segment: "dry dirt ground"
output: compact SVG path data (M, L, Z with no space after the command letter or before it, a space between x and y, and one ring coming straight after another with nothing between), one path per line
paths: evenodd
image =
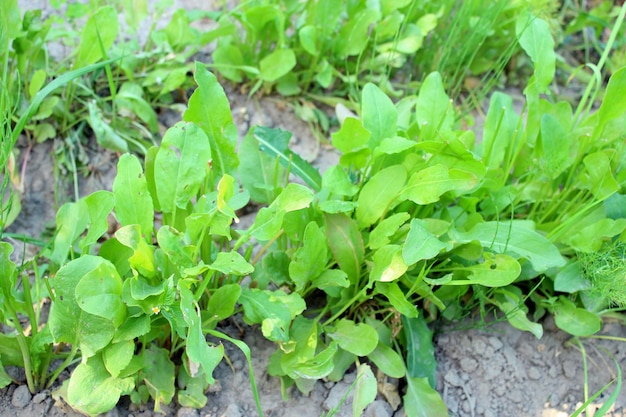
M626 370L626 344L607 340L583 340L588 362L588 377L585 381L581 351L571 343L568 335L558 331L552 319L543 322L545 333L539 341L530 334L513 329L506 323L497 323L479 328L468 321L435 329L435 347L438 364L437 387L452 416L519 417L563 417L571 415L583 403L585 388L592 395L617 376L615 361ZM338 383L320 381L308 396L290 390L288 401L282 399L279 381L267 375L266 366L274 346L261 335L260 328L243 326L243 334L239 329L238 323L231 322L223 323L222 330L245 341L251 349L256 378L265 415L275 417L304 416L321 416L336 408L336 416L351 416L351 398L349 393L342 405L342 400L355 376L350 372ZM292 110L277 98L249 99L226 86L235 120L243 136L252 125L279 127L295 133L292 141L293 149L322 170L336 161L338 157L329 147L319 144L310 131L308 125L297 118ZM26 189L22 203L22 213L9 231L37 237L55 220L54 190L56 186L60 200L69 198L73 189L67 181L54 184L52 152L53 142L49 141L32 148L25 175ZM181 408L174 403L163 409L167 416L190 417L244 417L257 415L244 356L235 347L226 345L226 351L232 362L232 369L224 362L216 369L215 376L218 383L207 392L208 402L206 407L200 410ZM31 396L24 384L24 377L20 370L12 369L12 376L19 382L0 390L0 417L76 416L80 415L54 399L53 392L47 391ZM117 155L94 150L92 156L98 158L97 168L87 177L80 179L80 196L101 189L111 189ZM379 395L376 401L364 412L365 417L401 417L405 415L401 405L395 411L383 395ZM148 417L154 415L149 405L140 409L123 399L107 416ZM622 392L607 416L626 417L626 392ZM620 323L606 322L601 334L626 337L626 328ZM589 417L613 391L613 387L598 397L588 409ZM181 115L169 113L160 118L166 128L179 120ZM41 2L25 1L21 8L42 8ZM197 6L196 2L185 1L178 5L189 8ZM403 381L389 381L402 393ZM35 248L27 246L23 253L31 257ZM22 250L21 242L14 242L18 252Z

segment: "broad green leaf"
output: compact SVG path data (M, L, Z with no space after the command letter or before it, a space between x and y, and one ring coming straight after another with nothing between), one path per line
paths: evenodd
M231 274L241 276L249 275L254 271L254 267L246 261L242 255L234 251L228 252L219 252L214 262L209 265L209 268L220 272L224 274Z
M325 214L326 228L325 227L326 240L335 260L343 272L345 272L349 279L353 284L358 282L361 275L361 270L364 260L364 246L362 237L357 224L353 219L343 214Z
M363 323L355 324L352 320L344 319L340 319L334 326L333 331L327 331L327 335L338 343L339 347L358 356L367 356L375 349L378 343L378 335L375 329L367 324Z
M297 291L304 289L310 282L321 274L326 268L328 256L328 246L326 242L326 237L315 222L310 222L306 227L304 233L303 245L294 253L293 258L289 266L289 274L295 285Z
M419 219L413 219L410 224L410 229L403 246L403 250L402 252L404 260L409 266L421 260L430 259L436 256L443 249L447 246L434 235L427 230L423 221Z
M248 190L252 200L262 204L267 204L271 203L280 191L279 187L285 175L285 169L282 165L276 164L276 159L265 153L260 151L258 143L254 136L254 132L255 128L252 128L244 138L240 144L238 153L240 161L239 171L239 178L244 189Z
M114 195L110 192L104 190L100 190L84 198L85 205L89 214L89 226L87 234L80 242L80 246L85 253L89 246L97 242L99 238L107 232L109 226L108 223L108 216L114 206Z
M14 250L12 245L7 242L0 242L0 287L3 293L4 297L9 297L16 283L17 276L15 263L11 259L11 255Z
M207 389L208 385L203 377L203 370L198 370L198 376L194 377L190 376L185 366L178 369L177 382L178 389L177 396L177 402L183 407L187 407L196 409L200 409L207 405L208 399L205 390Z
M114 408L122 395L129 394L134 387L134 377L120 379L112 376L107 370L99 354L80 363L72 373L67 390L67 400L72 407L88 415L97 415L108 411Z
M541 119L541 141L543 154L542 156L544 163L544 169L549 176L554 179L569 166L570 154L570 141L568 133L556 118L549 114L545 114Z
M624 92L626 89L626 68L622 68L612 74L606 87L606 89L599 111L598 109L599 127L603 127L610 121L622 115L626 110L626 100L624 100Z
M174 13L170 21L164 30L169 44L175 52L182 52L185 48L196 40L196 36L191 26L185 10L183 9L177 9Z
M615 220L608 218L604 218L588 225L582 225L576 230L561 239L564 242L568 244L577 251L585 253L590 253L599 251L607 240L614 238L623 233L626 228L626 219L622 218Z
M463 285L476 284L488 287L501 287L509 285L519 277L521 272L521 265L515 259L508 255L504 254L499 254L493 255L486 251L483 255L485 259L482 263L463 268L465 270L471 272L467 279L453 280L447 283L447 285Z
M318 30L315 26L307 25L300 28L298 32L298 37L300 44L305 51L310 54L314 56L318 56L320 52L318 45Z
M402 248L398 245L386 245L376 251L373 256L373 261L374 265L370 274L370 281L374 281L391 282L401 277L407 270L408 266L404 261L402 255Z
M53 281L53 286L56 297L55 301L52 305L48 321L48 325L55 342L62 342L79 346L85 359L90 357L110 343L116 328L110 320L86 312L79 307L75 294L77 286L85 275L95 270L101 265L111 263L101 258L89 255L85 255L67 263L58 271Z
M263 81L269 82L273 82L287 74L296 66L296 56L292 49L277 49L259 61L260 77Z
M593 284L584 276L580 263L577 261L570 260L566 266L559 271L554 280L554 290L557 291L567 293L574 293L591 289Z
M490 99L489 109L487 115L483 132L482 153L482 159L485 165L491 169L497 169L502 163L507 150L512 144L516 143L516 138L519 134L518 131L519 117L514 110L512 97L500 92L494 92Z
M235 175L239 162L235 149L237 144L238 134L232 118L229 102L223 89L214 75L209 72L202 63L196 62L194 78L199 86L190 97L188 107L183 116L184 121L193 122L203 130L209 140L211 152L211 162L214 173L213 178L219 179L226 173Z
M175 392L175 366L169 358L169 351L153 344L143 351L143 367L141 371L141 375L151 396L154 401L154 411L157 413L161 412L161 404L168 405L171 401Z
M52 252L49 256L49 259L59 265L63 265L66 261L75 242L85 230L89 222L89 211L84 199L81 199L74 203L66 203L59 209L56 215L56 219L57 229Z
M358 205L356 211L356 218L360 228L365 228L379 221L384 214L391 208L392 204L398 197L405 184L407 174L405 168L400 165L393 165L380 171L368 180L362 188L358 198Z
M294 183L289 183L273 203L280 211L286 212L290 212L302 209L308 207L313 200L314 195L307 187Z
M109 345L103 352L103 362L108 372L115 378L119 377L121 371L125 369L129 364L134 355L135 345L134 340L127 340Z
M237 46L223 42L220 42L212 54L213 64L215 68L224 78L237 83L241 83L244 79L243 76L244 72L242 70L245 64L243 56L240 49Z
M209 346L202 330L202 317L198 305L194 300L193 295L190 290L179 284L179 289L181 298L180 307L188 327L187 342L185 351L189 359L202 367L207 383L213 384L215 381L212 375L213 371L223 358L224 354L224 347L222 343L217 346ZM197 376L193 372L191 376Z
M18 36L20 32L22 20L20 14L20 9L18 8L18 4L16 0L8 0L0 2L0 56L4 57L8 50L10 42Z
M268 241L276 236L280 232L283 222L285 211L280 210L275 206L268 207L264 207L260 209L255 218L254 224L250 227L249 232L254 238L260 241Z
M613 176L612 172L611 161L605 152L598 151L590 154L585 157L583 161L588 178L588 185L590 190L596 199L600 200L604 200L620 190L620 186Z
M392 378L402 378L406 375L405 365L402 357L392 348L379 341L377 347L367 356L376 366L379 369L386 375Z
M432 338L433 332L429 328L423 315L413 318L402 316L402 323L406 338L407 360L407 378L423 378L428 381L431 388L435 388L435 380L437 363L435 358Z
M133 250L133 254L128 260L132 269L149 278L155 277L156 271L156 266L154 258L154 247L148 244L142 236L142 230L140 226L135 224L122 227L116 231L115 236L119 243Z
M122 289L122 280L119 276L114 266L109 262L103 262L87 273L83 277L77 284L75 290L76 301L81 309L86 312L109 320L113 323L116 328L122 324L126 316L126 307L122 301L121 297Z
M124 82L115 97L116 104L124 111L128 111L134 113L139 119L145 123L152 132L158 131L158 122L156 112L144 97L144 90L140 85L129 82Z
M534 224L529 221L514 220L516 221L496 221L479 223L467 232L460 232L454 229L449 230L451 238L459 243L468 243L476 240L484 247L492 250L497 253L504 253L517 258L524 258L529 260L535 271L542 272L554 267L561 267L565 265L565 261L556 246L543 236L534 230Z
M347 275L343 270L337 269L328 269L313 280L312 287L318 288L324 291L329 295L333 297L339 297L342 288L347 288L351 285Z
M467 192L474 188L478 183L478 179L476 175L470 172L453 168L449 169L446 165L439 164L425 168L413 174L409 179L406 187L403 192L409 199L417 204L424 205L430 204L438 201L443 194L449 191Z
M369 27L380 19L380 13L375 10L367 8L362 8L353 16L349 20L341 29L334 44L336 54L339 58L343 58L349 56L359 55L365 48L367 44L368 34Z
M140 316L128 317L124 323L118 328L112 341L114 344L122 341L131 341L136 338L142 336L150 331L151 324L150 321L150 317L145 315L138 315Z
M358 365L356 380L356 384L354 390L354 395L352 408L353 410L353 417L360 417L367 406L375 400L378 391L377 388L377 381L369 365L365 364Z
M113 183L113 192L115 199L115 214L121 226L135 225L139 225L146 238L151 240L154 221L153 204L152 199L149 193L146 178L143 173L139 160L133 155L125 154L120 157L117 168L117 174Z
M340 165L335 165L328 168L324 173L322 177L322 189L327 190L333 194L350 197L354 195L358 192L358 186L350 180L345 170Z
M9 385L13 382L13 379L9 376L4 367L2 363L0 361L0 388L3 388Z
M385 93L372 83L369 83L364 86L362 94L361 111L361 116L363 121L363 125L371 135L368 142L369 148L376 149L383 139L395 137L397 133L398 112L393 103Z
M105 6L100 8L88 18L82 30L80 31L81 37L76 59L74 63L74 69L79 68L96 62L103 57L102 50L106 51L110 49L116 39L118 30L118 16L116 10L111 6Z
M404 407L407 416L416 417L446 417L449 415L446 407L438 392L430 386L427 378L423 378L407 376L407 391L403 398Z
M338 131L331 134L332 143L337 149L343 153L347 153L355 151L367 144L370 139L371 135L370 131L363 126L363 124L360 120L353 117L347 117ZM373 102L370 107L369 112L375 111L371 107L377 103ZM369 93L373 95L374 93Z
M242 291L240 285L236 284L227 284L220 287L214 292L210 296L206 310L214 321L220 321L226 319L234 314L235 306L236 302L237 302Z
M165 213L173 213L178 208L184 209L198 193L205 180L212 149L206 134L194 123L179 122L168 130L164 136L155 159L155 176L156 190L161 210Z
M295 365L293 367L288 374L291 378L319 379L324 378L332 372L334 365L333 359L338 349L336 342L331 342L330 345L323 350L313 358Z
M238 302L244 307L244 319L248 324L258 323L262 323L262 334L271 341L287 343L289 339L289 327L292 317L290 310L270 292L251 289L243 290Z
M532 333L539 340L543 334L543 328L541 324L530 321L528 317L528 309L525 304L525 296L519 288L515 286L509 286L494 289L494 293L493 301L506 316L507 321L515 328Z
M379 249L381 247L390 243L390 239L398 230L411 216L407 213L396 213L380 222L369 235L368 247L373 250Z
M598 315L583 308L576 307L576 305L565 296L561 296L554 307L554 316L556 325L561 329L572 335L581 337L590 336L600 331L602 324L602 320Z
M282 130L265 127L256 127L254 131L254 136L259 143L260 149L272 158L277 159L282 166L289 169L292 173L300 177L303 181L317 192L321 189L321 176L318 171L298 155L294 153L289 149L288 144L291 137L291 133Z
M393 137L384 138L379 145L375 150L374 155L376 157L379 155L391 155L401 153L416 146L418 144L413 140L411 140L397 136Z
M414 318L418 316L417 306L409 301L396 282L376 282L375 287L376 292L383 295L388 299L392 306L394 308L404 316L411 318Z
M433 72L426 77L421 86L419 92L416 105L416 120L420 130L419 141L441 140L438 133L451 130L454 120L454 108L453 104L445 92L442 79L441 74L437 72Z
M554 76L556 57L554 49L554 41L548 23L543 19L533 16L529 12L524 12L518 18L516 22L516 31L519 42L522 47L532 60L534 65L534 73L539 91L543 92L552 81Z
M166 254L175 267L179 268L191 268L194 264L193 254L195 250L195 246L186 244L184 234L170 226L166 225L160 228L157 233L157 240L159 248Z

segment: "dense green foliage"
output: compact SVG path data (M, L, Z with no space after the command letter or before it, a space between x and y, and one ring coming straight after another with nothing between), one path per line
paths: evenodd
M1 364L24 366L31 391L51 385L64 368L79 362L59 392L71 406L91 416L108 411L126 394L137 404L153 399L157 411L176 397L180 405L203 408L214 369L224 356L223 344L207 342L207 335L237 344L250 360L249 347L217 330L220 321L239 313L278 346L268 368L287 387L293 385L307 393L319 379L339 380L351 366L357 369L353 410L357 417L375 397L377 388L372 366L393 378L406 378L405 408L409 416L447 415L446 408L434 388L436 365L428 323L441 317L454 321L474 311L494 313L515 327L542 337L541 317L553 313L557 326L575 336L591 336L601 329L603 316L624 309L624 243L626 239L626 143L624 139L626 68L613 68L606 86L592 78L578 105L548 99L558 66L550 23L524 2L497 2L486 21L515 15L467 44L496 50L497 73L514 51L486 33L514 35L516 48L532 63L524 92L526 107L518 114L510 95L493 92L481 133L459 128L460 112L449 95L467 75L487 72L472 56L457 62L441 60L396 100L391 69L407 70L409 58L432 50L438 22L466 13L475 16L475 1L434 11L410 1L387 1L373 8L366 2L345 2L345 10L332 8L330 2L287 2L282 9L274 2L242 4L233 11L213 14L220 28L202 34L189 27L189 15L179 10L165 29L150 31L151 52L128 58L117 39L117 12L107 5L90 14L69 70L44 87L50 70L44 43L51 26L29 11L18 28L15 2L3 2L0 50L4 60L1 106L3 113L3 190L16 187L12 149L20 132L39 141L58 134L69 138L88 125L100 144L121 152L112 191L99 191L59 207L55 234L38 258L19 266L11 260L12 245L0 242L0 320L16 331L0 335ZM289 149L290 133L257 125L239 142L226 95L211 68L233 82L253 81L253 88L290 95L333 88L336 94L353 96L352 113L338 113L339 127L329 139L342 157L322 174ZM154 104L165 105L173 99L172 92L186 85L190 69L196 85L181 119L154 145L157 126ZM211 40L218 40L212 63L187 65L190 54ZM621 28L625 5L595 69L598 81ZM238 211L251 202L262 205L250 227L238 228ZM3 200L2 229L16 215L17 197ZM48 322L41 322L41 303L52 301ZM1 366L0 386L12 382ZM148 12L135 8L134 25ZM48 374L53 359L64 361ZM72 99L84 104L79 111L72 107ZM128 150L140 152L143 163Z

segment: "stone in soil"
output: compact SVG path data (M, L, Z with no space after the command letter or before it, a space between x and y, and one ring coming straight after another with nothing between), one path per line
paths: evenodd
M12 399L12 405L17 408L24 408L31 402L32 396L27 386L25 385L21 385L16 388L13 394Z

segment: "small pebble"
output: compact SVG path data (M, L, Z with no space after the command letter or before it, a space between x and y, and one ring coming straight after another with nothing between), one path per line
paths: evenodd
M48 395L44 392L40 392L33 397L32 400L33 403L38 404L42 402L46 399Z
M176 416L179 417L199 417L199 413L198 410L192 408L186 407L182 407L177 411Z
M116 408L114 408L110 410L105 414L105 417L119 417L119 410Z
M528 377L533 380L539 380L541 377L541 372L537 367L533 366L528 369Z
M364 412L363 417L392 417L393 411L387 402L381 400L377 400L372 403L368 405L368 406Z
M227 406L227 407L225 411L220 417L242 417L242 414L240 409L238 405L233 403L232 403Z
M464 372L471 373L475 371L478 367L478 363L475 359L468 357L464 357L466 358L461 359L460 364L461 368Z
M12 399L12 405L18 408L24 408L31 402L32 396L27 386L26 385L22 385L17 387L13 394Z

